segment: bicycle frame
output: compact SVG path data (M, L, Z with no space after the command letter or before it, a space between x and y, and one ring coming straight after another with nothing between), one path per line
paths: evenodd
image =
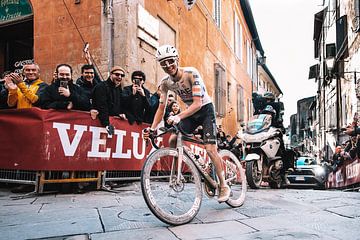
M217 189L218 185L214 179L206 172L205 172L203 168L199 163L191 150L186 148L183 144L183 141L186 140L197 143L203 145L205 145L201 142L191 138L188 138L185 136L179 131L177 134L177 143L176 148L178 152L177 167L177 183L180 183L181 179L181 171L182 161L184 153L189 157L189 158L195 165L200 174L204 179L206 183L210 185L211 188Z

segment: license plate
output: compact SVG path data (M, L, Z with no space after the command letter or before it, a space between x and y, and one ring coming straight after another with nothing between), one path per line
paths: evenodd
M298 181L305 181L305 180L304 176L296 176L295 180Z

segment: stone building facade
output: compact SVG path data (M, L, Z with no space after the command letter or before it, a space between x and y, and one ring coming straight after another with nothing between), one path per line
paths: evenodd
M95 65L103 79L107 79L109 70L114 64L126 68L127 74L125 85L130 83L131 72L135 70L143 70L147 76L146 87L154 91L164 73L156 62L154 57L156 47L163 44L174 44L180 51L180 66L195 66L202 75L210 95L214 101L217 113L217 124L221 124L228 133L235 134L241 123L246 123L252 113L251 94L257 87L258 75L257 56L264 55L248 0L198 0L190 11L186 9L182 0L66 0L62 1L44 0L17 0L13 1L1 0L0 4L14 11L13 15L0 11L0 33L2 37L0 44L0 72L20 67L23 60L32 59L40 65L42 78L47 82L51 82L54 69L57 64L67 63L73 66L76 78L80 73L80 68L85 61L82 49L87 41L90 45L90 51ZM18 11L19 7L27 4L31 7L31 12L23 15Z

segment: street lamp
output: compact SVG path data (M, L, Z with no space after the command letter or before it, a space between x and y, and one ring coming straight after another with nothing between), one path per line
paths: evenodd
M360 73L360 72L356 71L348 71L334 72L335 64L336 64L335 57L335 56L327 56L325 59L326 64L328 71L329 76L333 77L333 76L337 77L341 74L345 74L350 73L354 74L354 83L356 86L357 82L357 73Z

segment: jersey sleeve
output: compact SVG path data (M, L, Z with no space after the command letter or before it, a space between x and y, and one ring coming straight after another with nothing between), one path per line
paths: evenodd
M192 90L192 94L193 96L197 96L201 97L204 96L204 90L202 84L201 84L203 81L198 71L194 70L193 73L193 79Z

